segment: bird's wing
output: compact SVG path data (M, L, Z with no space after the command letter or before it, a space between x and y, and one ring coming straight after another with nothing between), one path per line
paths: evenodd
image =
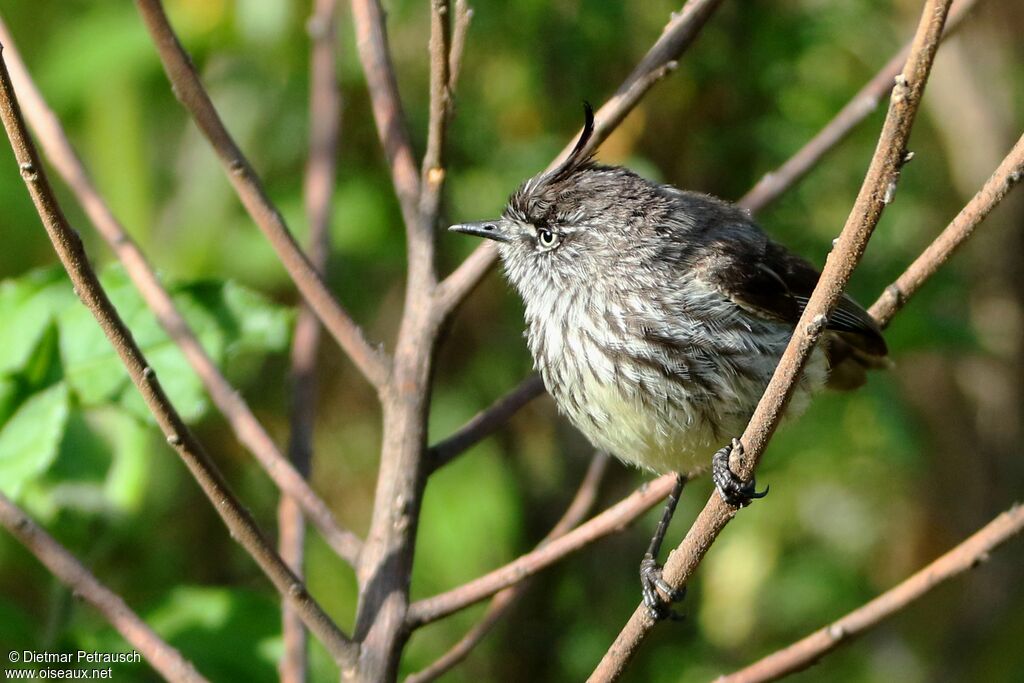
M784 247L766 238L759 241L745 241L739 249L746 253L734 253L732 258L718 259L713 270L717 283L736 304L754 313L796 324L804 310L820 276L819 272L808 262L790 252ZM857 302L844 293L829 318L826 328L843 333L847 340L861 350L873 356L886 356L887 348L877 323Z

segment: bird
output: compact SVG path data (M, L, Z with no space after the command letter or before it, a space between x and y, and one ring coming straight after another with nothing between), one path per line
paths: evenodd
M453 225L448 230L496 241L505 276L524 302L527 341L535 366L560 412L598 449L656 474L676 473L676 483L640 567L643 598L649 614L657 620L674 614L669 606L685 594L664 582L656 557L688 473L702 469L711 453L711 473L716 489L726 503L740 508L765 494L730 470L730 455L742 455L741 434L764 391L821 274L812 264L769 237L746 210L716 197L650 181L624 167L598 163L586 149L595 129L593 109L584 103L584 128L570 154L553 168L527 179L511 194L501 218ZM812 394L826 386L847 390L865 382L867 370L886 367L887 345L875 320L845 293L827 320L822 342L813 352L793 393L787 416L802 412Z

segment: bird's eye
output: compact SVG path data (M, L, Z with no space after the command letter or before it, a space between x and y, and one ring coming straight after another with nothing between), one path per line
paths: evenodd
M554 248L560 243L560 236L549 229L545 228L539 228L537 231L537 238L538 244L542 249L547 250Z

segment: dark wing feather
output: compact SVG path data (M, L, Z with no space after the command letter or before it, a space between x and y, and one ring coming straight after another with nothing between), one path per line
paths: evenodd
M739 258L728 259L730 273L718 272L718 281L737 304L757 312L780 319L795 325L806 306L820 275L812 265L776 243L766 238ZM872 356L886 356L887 348L879 328L874 320L860 305L844 293L828 320L827 329L841 332L851 345Z

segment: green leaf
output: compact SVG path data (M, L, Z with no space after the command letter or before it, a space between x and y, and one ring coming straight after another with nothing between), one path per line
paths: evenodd
M47 470L55 458L68 417L68 394L66 384L60 383L29 398L0 429L0 489L13 499L18 497L24 485Z
M85 413L75 410L71 411L55 458L45 473L27 486L23 493L23 501L38 518L53 520L61 509L70 509L86 513L102 513L135 509L140 503L149 477L145 464L152 447L151 430L125 411L111 408L100 408Z
M234 283L208 280L171 287L172 298L210 356L219 366L239 358L284 349L288 341L291 317L289 311L270 302L259 294ZM149 421L153 420L141 397L129 381L126 371L111 345L88 311L75 307L65 311L60 320L60 345L68 381L86 407L116 402L133 414ZM194 421L206 411L207 403L203 387L178 347L164 332L121 268L105 270L101 280L108 294L179 413L187 420Z
M193 662L199 670L214 681L276 681L275 664L280 653L280 613L278 605L267 596L240 590L199 587L182 587L174 590L163 604L146 615L146 622Z
M0 332L0 373L13 373L22 370L32 357L33 353L57 313L75 300L70 284L62 269L58 267L32 271L16 279L5 280L0 285L0 318L3 322Z

